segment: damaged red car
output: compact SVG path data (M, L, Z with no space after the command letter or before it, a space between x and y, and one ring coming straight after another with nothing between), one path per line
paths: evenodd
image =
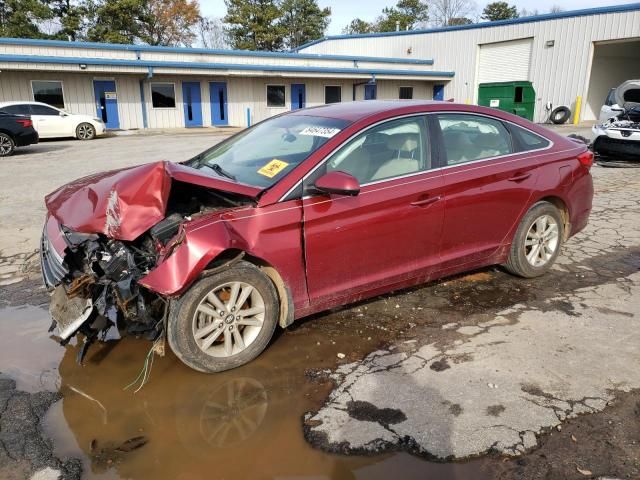
M79 332L86 342L115 338L124 333L167 342L181 361L201 372L219 372L251 361L265 349L276 329L316 312L471 269L496 264L523 278L545 274L559 254L563 243L586 226L594 197L590 169L594 157L583 145L515 116L494 109L449 103L409 101L370 101L334 104L291 112L263 121L183 163L159 162L93 175L65 185L45 198L48 212L41 245L42 270L46 286L52 291L50 308L57 334L63 343Z

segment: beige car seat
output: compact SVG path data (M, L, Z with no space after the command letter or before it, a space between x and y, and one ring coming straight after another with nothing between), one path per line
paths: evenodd
M393 156L382 164L372 176L371 180L375 180L400 176L420 171L419 154L419 135L394 135L389 141L388 146L391 151Z

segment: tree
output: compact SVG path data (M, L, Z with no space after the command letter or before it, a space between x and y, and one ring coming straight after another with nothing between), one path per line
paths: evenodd
M511 19L519 17L516 6L510 6L507 2L503 1L498 1L487 4L484 9L481 18L490 21L494 21Z
M448 26L456 26L472 24L474 22L470 19L465 17L453 17L448 20Z
M403 30L410 30L415 28L417 24L426 23L428 16L428 6L423 0L399 0L395 7L384 7L382 14L377 20L375 26L375 31L384 32L395 31L397 26Z
M278 23L284 34L284 46L290 49L294 49L307 42L323 37L330 21L331 9L327 8L321 9L318 5L316 0L283 0L280 4L280 12L281 16Z
M76 41L81 35L86 26L87 9L83 2L75 2L71 0L52 0L49 4L54 18L52 22L56 31L50 32L53 38L65 40Z
M87 39L91 41L113 43L131 44L136 42L140 35L140 25L144 17L144 7L143 0L97 0L88 0L86 5L88 21L89 25L87 31Z
M282 27L279 23L280 13L276 0L225 0L227 14L223 20L228 26L226 30L231 47L237 49L276 51L282 48L284 33Z
M558 5L554 5L549 9L549 13L559 13L565 11L563 10L565 9Z
M143 4L141 20L139 25L138 34L141 40L150 45L175 46L190 46L195 38L193 27L197 24L200 17L199 5L196 0L145 0Z
M47 36L40 29L38 24L43 21L51 19L53 15L51 9L43 2L39 0L0 0L0 37L29 38L43 38Z
M523 17L536 16L540 14L538 10L537 9L531 10L529 10L522 8L519 13L519 17Z
M359 18L356 18L349 23L342 31L343 34L359 34L370 33L376 30L374 24L365 21Z
M431 20L435 26L445 26L450 25L450 21L453 19L467 18L472 15L476 8L476 4L471 0L429 0L429 8ZM458 20L453 20L457 22Z
M212 49L227 49L229 46L223 22L220 18L212 17L200 17L197 26L197 37L202 47Z

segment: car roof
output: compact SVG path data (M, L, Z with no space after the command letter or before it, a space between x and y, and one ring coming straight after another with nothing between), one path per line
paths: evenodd
M10 101L6 102L0 102L0 107L4 107L14 105L22 105L26 104L33 105L40 105L55 108L57 108L53 106L42 102L28 101Z
M349 101L317 106L291 112L290 115L309 115L340 119L352 122L355 122L370 116L382 113L400 113L409 107L425 107L425 111L431 110L430 106L438 105L444 103L439 101L417 100L361 100L359 101Z

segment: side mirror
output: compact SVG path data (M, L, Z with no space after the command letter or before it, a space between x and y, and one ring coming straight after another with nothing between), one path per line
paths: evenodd
M64 117L66 117L68 114L64 112L60 111L59 114L59 116Z
M353 176L347 173L339 171L332 171L319 178L315 183L315 188L321 192L329 194L335 194L353 196L359 195L360 189L360 185L357 179Z

